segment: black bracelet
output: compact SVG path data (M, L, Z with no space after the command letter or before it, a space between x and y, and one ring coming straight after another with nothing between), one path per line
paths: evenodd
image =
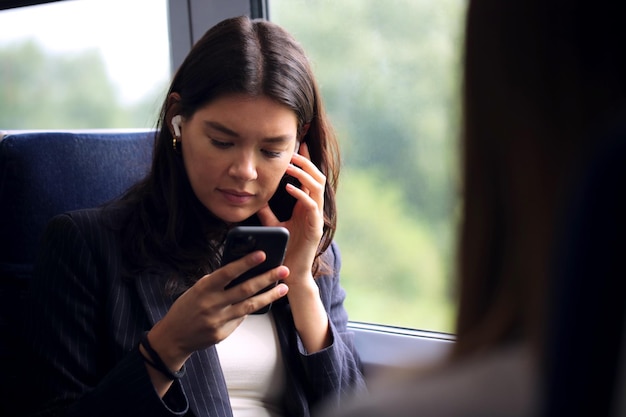
M152 347L149 342L147 335L148 335L148 331L145 331L139 345L143 346L143 347L150 357L149 359L142 355L145 362L165 376L171 380L175 380L179 379L184 375L186 370L184 364L180 371L171 371L165 364L158 354Z

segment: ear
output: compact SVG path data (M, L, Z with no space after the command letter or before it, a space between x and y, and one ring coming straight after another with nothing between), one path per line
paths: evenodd
M171 122L174 117L180 114L180 101L181 99L179 94L174 92L169 95L167 99L167 108L165 116L165 120L163 120L163 127L167 126L172 136L176 136L174 128Z
M301 131L299 137L299 141L304 141L304 138L308 132L308 131L310 127L310 123L307 123L302 126Z

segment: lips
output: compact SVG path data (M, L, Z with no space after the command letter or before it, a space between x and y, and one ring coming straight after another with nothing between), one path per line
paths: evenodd
M248 193L248 192L229 189L217 189L227 201L232 204L238 205L247 204L250 200L254 198L254 194Z

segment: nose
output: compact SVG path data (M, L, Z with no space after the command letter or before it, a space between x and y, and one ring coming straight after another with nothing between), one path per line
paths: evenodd
M230 166L228 171L229 175L239 180L244 181L251 181L256 179L258 174L257 175L256 163L253 156L246 153L241 153L232 162Z

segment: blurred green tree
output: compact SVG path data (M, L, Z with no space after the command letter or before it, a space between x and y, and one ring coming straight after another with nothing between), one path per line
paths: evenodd
M418 208L432 227L448 223L455 204L454 184L456 160L454 152L458 130L458 67L463 0L396 0L385 2L362 0L343 0L339 2L324 0L272 0L271 17L289 29L303 45L313 60L327 106L340 135L346 166L370 169L377 168L382 177L401 186L410 205Z
M340 217L337 238L344 256L343 282L348 292L347 304L352 319L447 331L451 330L452 317L451 284L454 237L459 200L457 189L457 138L459 130L459 68L464 0L393 0L386 2L370 0L271 0L269 17L288 29L301 43L312 60L330 116L338 134L342 149L344 165L339 194Z
M70 128L108 127L116 124L116 119L123 117L113 86L107 76L101 55L94 51L86 51L71 55L48 55L35 43L29 41L0 50L0 77L3 81L3 88L0 94L0 127L7 129L47 129Z
M46 51L32 40L4 46L0 50L0 78L2 85L0 92L0 129L59 129L153 127L158 113L158 102L164 93L163 86L156 86L153 91L137 103L125 105L121 102L115 85L108 76L103 58L98 50L87 50L74 53L53 54Z

